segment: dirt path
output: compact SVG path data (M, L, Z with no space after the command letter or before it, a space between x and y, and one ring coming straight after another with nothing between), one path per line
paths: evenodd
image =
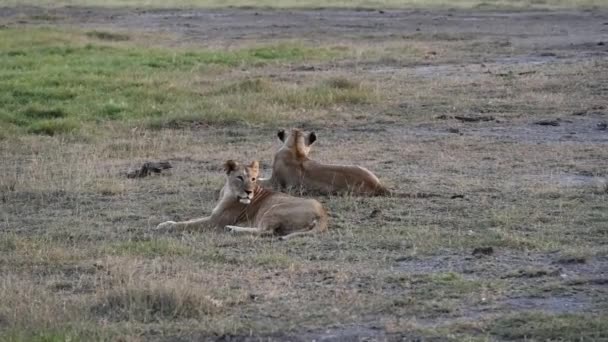
M30 24L41 25L62 25L89 28L120 29L177 34L183 41L203 43L216 40L226 41L248 39L283 39L338 40L347 39L364 40L405 39L418 36L448 34L461 39L470 39L481 36L505 38L516 44L538 51L549 49L569 49L594 53L606 52L606 46L596 45L604 40L608 31L608 12L604 10L548 12L539 11L493 12L389 10L384 11L331 9L305 10L233 9L211 10L151 10L129 9L75 8L44 9L32 7L0 8L0 21L7 26Z

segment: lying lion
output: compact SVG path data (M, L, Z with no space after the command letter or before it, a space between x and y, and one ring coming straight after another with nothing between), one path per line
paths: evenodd
M168 221L157 225L157 230L196 230L225 228L232 232L245 232L263 235L268 234L280 235L282 240L300 235L326 231L328 219L326 212L320 203L313 199L304 199L294 197L262 188L256 183L259 171L259 164L256 160L248 166L242 166L230 159L224 165L227 176L226 182L220 193L220 199L209 217L180 222ZM236 226L240 223L244 226Z
M390 195L390 191L382 185L378 178L370 171L360 166L324 164L313 160L308 157L310 146L317 140L314 132L306 134L298 129L292 129L288 135L284 130L280 130L276 136L284 143L274 156L271 178L260 180L265 187L282 189L293 188L309 192L325 194L348 193L363 195Z

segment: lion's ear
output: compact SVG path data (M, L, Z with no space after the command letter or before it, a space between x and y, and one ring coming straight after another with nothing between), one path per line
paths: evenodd
M284 129L282 129L277 132L277 137L283 142L285 142L285 139L286 133Z
M256 159L256 161L252 161L252 162L249 167L256 172L260 171L259 170L259 163Z
M307 146L309 146L313 144L317 139L315 132L311 132L308 134L307 141Z
M237 169L238 165L238 163L233 160L227 160L224 164L224 170L225 170L227 174L229 174L233 171Z

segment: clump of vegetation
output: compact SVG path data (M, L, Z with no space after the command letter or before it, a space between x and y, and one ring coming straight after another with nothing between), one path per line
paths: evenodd
M50 119L48 120L41 120L31 123L28 127L27 131L31 133L38 134L53 136L55 135L69 133L76 131L81 125L74 119Z
M139 285L128 285L121 288L117 287L112 289L99 298L98 303L92 307L93 313L115 321L134 321L145 322L193 318L200 318L218 311L219 304L201 293L199 288L192 288L173 285Z
M491 333L502 338L518 340L532 338L545 341L552 340L600 340L608 338L608 318L604 315L583 315L571 314L551 315L538 312L522 313L501 318L492 323Z
M238 82L229 85L220 89L215 93L220 94L227 94L250 93L259 93L270 92L274 90L274 86L270 80L263 78L254 78L252 79L248 79Z
M86 33L87 36L90 37L102 40L111 41L126 41L130 39L129 35L120 33L113 32L99 31L91 31Z
M276 101L281 104L286 105L292 108L319 108L328 107L334 105L356 105L374 103L379 95L371 88L345 78L332 78L321 82L314 86L303 89L293 89L282 94L277 94Z
M154 239L150 240L121 242L115 245L110 247L110 253L118 255L132 255L152 257L163 256L181 256L186 255L192 252L191 249L173 240L163 239Z
M141 270L139 265L128 262L124 264L110 265L108 274L100 280L96 302L91 308L91 313L113 321L132 321L145 322L199 318L221 312L223 305L220 301L213 298L202 284L193 283L186 278L176 279L172 278L152 279Z
M333 77L335 78L330 78L324 81L324 85L325 85L330 88L340 89L347 90L358 89L362 87L360 82L354 81L344 77Z

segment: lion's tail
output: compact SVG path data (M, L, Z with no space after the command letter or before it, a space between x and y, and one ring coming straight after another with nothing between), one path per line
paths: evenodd
M324 209L323 210L323 214L318 216L318 218L313 220L311 224L311 228L310 229L316 232L324 232L328 230L328 216Z

